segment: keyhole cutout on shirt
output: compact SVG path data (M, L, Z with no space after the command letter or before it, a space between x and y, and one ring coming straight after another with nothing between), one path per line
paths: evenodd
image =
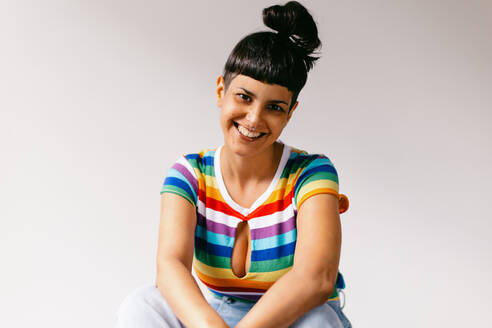
M239 278L244 277L249 270L251 259L251 254L250 229L247 221L241 221L237 226L236 230L236 234L235 241L232 252L231 261L231 267L233 274Z

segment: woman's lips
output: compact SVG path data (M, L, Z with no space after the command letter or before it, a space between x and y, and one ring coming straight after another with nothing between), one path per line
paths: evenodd
M259 139L265 135L267 133L259 133L261 134L257 137L254 137L254 138L246 136L241 133L238 128L239 124L237 122L233 121L233 123L235 127L237 132L238 132L239 136L246 140L251 141L255 141Z

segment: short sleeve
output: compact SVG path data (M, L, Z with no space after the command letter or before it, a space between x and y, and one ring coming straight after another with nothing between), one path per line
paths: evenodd
M306 162L308 163L301 172L296 182L294 190L294 200L296 209L299 209L303 202L310 197L318 194L329 193L339 197L339 183L337 171L331 161L325 155L312 155L313 158Z
M198 181L193 168L187 160L185 156L181 156L168 171L160 192L161 196L165 192L177 194L188 200L196 209L198 196Z

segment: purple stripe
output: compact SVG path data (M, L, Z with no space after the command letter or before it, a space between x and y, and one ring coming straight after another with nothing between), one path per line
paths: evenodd
M251 238L254 240L278 235L290 231L296 227L295 216L291 217L291 218L284 222L267 227L259 228L251 230Z
M175 163L173 166L174 170L175 169L183 175L190 183L193 187L196 195L198 196L198 182L196 178L192 175L191 174L183 165L179 163Z
M260 295L248 295L229 293L225 293L225 292L213 289L213 291L221 295L227 296L231 296L236 297L242 299L250 300L254 301L258 301L259 299L264 293ZM207 288L211 289L210 287Z
M258 301L259 299L262 295L252 295L234 294L227 294L225 295L233 296L239 298L255 301Z
M235 237L235 228L230 227L224 224L215 222L207 219L202 215L199 213L197 213L197 223L203 227L207 230L216 233L226 235L230 237Z

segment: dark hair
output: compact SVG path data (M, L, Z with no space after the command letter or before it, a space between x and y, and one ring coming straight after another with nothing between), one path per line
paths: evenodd
M262 12L264 25L278 32L264 31L250 34L241 39L233 49L226 62L223 73L225 90L227 90L232 79L239 74L246 75L263 82L285 86L293 95L289 112L296 101L299 93L306 83L308 71L313 67L315 62L319 57L310 56L317 48L321 46L316 25L308 10L297 1L289 1L284 6L276 5L264 8Z

